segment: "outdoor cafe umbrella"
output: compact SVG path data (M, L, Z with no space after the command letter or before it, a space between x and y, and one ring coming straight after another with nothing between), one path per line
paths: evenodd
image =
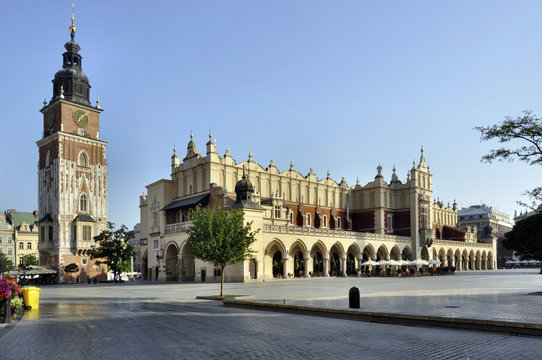
M411 265L419 266L428 265L429 265L429 262L425 260L420 259L416 259L416 260L411 261Z
M441 261L435 259L431 259L427 262L431 265L440 265L441 263Z
M379 263L371 260L369 260L364 262L360 265L365 266L373 266L380 265Z

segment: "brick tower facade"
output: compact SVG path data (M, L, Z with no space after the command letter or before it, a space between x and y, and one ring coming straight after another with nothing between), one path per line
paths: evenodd
M106 269L102 266L97 266L90 258L90 247L94 244L93 237L107 228L107 180L106 143L99 139L99 123L101 110L99 104L92 106L89 100L90 86L88 79L82 71L82 58L79 53L80 47L74 40L76 29L73 16L69 27L71 40L65 44L62 69L56 73L53 80L53 95L49 103L44 101L44 106L40 111L43 115L43 138L36 142L39 149L38 178L40 226L39 241L40 261L41 265L50 265L59 271L59 281L85 281L90 278L107 278ZM79 271L71 274L64 274L64 266L72 263L78 264Z

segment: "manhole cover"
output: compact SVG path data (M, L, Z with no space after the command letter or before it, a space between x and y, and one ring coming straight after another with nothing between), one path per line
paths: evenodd
M450 306L445 306L445 308L458 308L461 306L457 306L449 305Z

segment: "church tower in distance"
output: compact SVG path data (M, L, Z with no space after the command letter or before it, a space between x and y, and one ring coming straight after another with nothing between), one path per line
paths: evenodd
M44 100L44 106L40 111L43 115L43 138L36 142L39 149L38 176L38 187L40 226L39 241L40 263L44 265L50 265L59 270L60 282L76 280L83 281L90 279L107 279L106 269L94 263L90 258L90 250L94 242L92 238L107 228L107 180L106 143L99 139L99 119L101 111L98 100L96 106L92 106L89 99L91 85L82 70L82 57L79 53L81 47L74 41L76 30L73 13L69 28L71 39L65 45L62 68L55 75L53 81L53 95L49 103ZM65 266L73 263L78 265L79 272L67 274L63 271Z

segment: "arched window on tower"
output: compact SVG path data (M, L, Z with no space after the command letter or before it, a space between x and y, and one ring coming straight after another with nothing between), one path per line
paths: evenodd
M78 165L88 167L88 156L85 151L82 151L79 155Z
M88 210L88 202L86 194L83 193L80 198L80 206L79 210L82 212L87 212Z

